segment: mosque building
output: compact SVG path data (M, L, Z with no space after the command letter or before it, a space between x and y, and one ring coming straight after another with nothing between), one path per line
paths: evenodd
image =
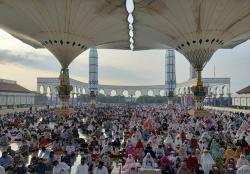
M240 90L234 94L232 96L232 106L238 107L241 108L246 108L250 109L250 85Z
M35 93L25 88L20 85L15 81L10 80L0 79L0 108L2 109L7 108L22 107L26 107L32 105L34 105L35 99Z

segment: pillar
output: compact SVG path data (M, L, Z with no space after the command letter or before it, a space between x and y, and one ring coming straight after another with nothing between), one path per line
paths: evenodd
M175 64L175 54L174 49L167 49L165 57L165 86L166 96L168 96L168 103L169 105L173 104L174 90L175 92L176 85L176 81Z
M95 104L96 102L96 98L98 94L98 56L97 49L95 48L91 48L89 54L89 87L91 102L91 104Z
M197 83L196 86L192 87L192 92L194 93L195 103L195 109L199 111L203 110L204 104L203 102L205 98L208 91L208 88L203 86L202 75L202 68L196 68L197 79Z
M62 103L62 108L68 108L69 105L70 93L73 89L73 88L70 84L69 74L69 70L68 67L63 67L61 70L59 79L60 81L60 82L59 86L56 87L58 92L58 95Z
M194 67L191 63L190 65L190 69L189 76L189 80L191 80L196 78L196 72Z

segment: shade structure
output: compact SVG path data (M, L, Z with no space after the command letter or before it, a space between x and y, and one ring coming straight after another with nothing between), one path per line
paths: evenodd
M125 8L125 1L121 0L15 0L0 0L0 27L15 37L36 48L46 48L52 52L63 66L67 66L75 57L85 50L90 47L120 49L129 49L128 23L127 20L128 15ZM134 17L134 34L135 50L173 48L185 55L188 60L197 67L203 67L209 60L215 51L220 48L231 48L249 39L250 35L250 1L242 0L138 0L134 0L135 8L133 13Z
M139 1L136 4L135 17L136 43L140 42L142 37L148 37L151 41L152 47L165 48L166 45L174 48L185 56L189 61L192 64L196 67L203 68L204 66L209 60L215 51L220 48L231 48L249 39L250 35L250 1L240 0L149 0ZM135 49L137 48L135 44Z
M62 102L64 108L68 108L68 102L70 97L70 93L73 89L69 81L69 71L68 66L76 57L88 48L98 45L105 48L115 45L119 45L120 48L129 48L127 42L128 44L127 21L126 23L127 14L125 9L123 0L40 0L0 0L0 28L1 28L22 41L36 48L47 48L57 59L60 63L62 67L59 79L60 79L60 84L57 88L59 96Z
M208 114L203 110L203 101L208 90L203 84L201 76L201 72L206 64L211 58L215 51L221 48L231 48L249 39L250 35L250 1L238 0L148 0L142 1L138 0L135 6L137 7L134 14L135 15L136 43L140 41L143 37L148 36L153 47L164 48L167 46L174 48L185 56L195 69L197 74L197 85L192 88L196 102L195 105L195 110L192 115Z
M101 47L108 47L111 45L118 45L122 48L128 48L128 37L126 20L127 16L123 0L53 0L0 0L0 27L15 37L36 48L47 48L52 53L53 53L63 67L67 67L73 60L76 57L88 48L98 45Z
M66 94L70 91L68 73L68 66L73 60L77 56L90 47L120 49L130 49L131 43L134 50L174 48L185 56L197 71L197 87L192 89L196 97L201 101L205 96L206 91L201 80L201 71L217 49L224 48L232 48L250 38L250 0L134 0L133 7L126 10L125 6L130 6L123 0L0 0L0 27L15 37L36 48L46 48L57 57L62 66L61 76L61 88L62 93ZM202 108L202 103L200 102L196 105Z

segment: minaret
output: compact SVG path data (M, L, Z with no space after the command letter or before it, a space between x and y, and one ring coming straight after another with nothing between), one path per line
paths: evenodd
M95 48L90 48L89 55L89 88L91 100L91 104L95 104L96 102L96 97L98 94L98 56L97 49Z
M190 64L190 73L189 80L191 80L196 78L196 72L192 64Z
M173 97L175 88L176 88L176 80L175 63L175 54L174 49L167 49L165 57L165 83L166 95L169 97Z

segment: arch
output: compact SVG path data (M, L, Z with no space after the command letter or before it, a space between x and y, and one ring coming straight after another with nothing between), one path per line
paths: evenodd
M46 96L49 96L47 97L51 96L51 88L48 86L46 90Z
M210 87L208 87L208 95L212 95L212 88Z
M165 96L165 91L164 90L160 90L159 94L160 92L160 96Z
M154 96L153 90L148 90L148 96Z
M136 90L131 89L127 91L129 92L128 93L130 97L135 95Z
M117 94L116 90L112 90L110 95L112 96L116 96Z
M128 97L129 96L129 92L126 90L125 90L122 92L123 96Z
M192 93L190 85L188 88L187 86L187 94L191 94Z
M181 94L181 88L178 89L178 94Z
M40 94L44 94L45 92L44 86L42 84L39 89Z
M105 95L105 91L102 89L100 89L99 92L100 94Z
M75 86L73 91L71 92L76 93L77 93L77 86Z
M214 89L213 94L215 97L216 98L217 98L218 92L219 90L217 86L215 86Z
M136 90L135 93L135 97L140 97L142 94L140 90Z
M82 94L86 94L86 92L85 88L82 88Z
M77 98L78 94L79 93L73 93L74 98Z
M222 91L224 96L228 95L229 91L228 89L229 89L228 85L224 85L222 88Z
M123 95L122 92L124 92L120 89L116 89L116 95L118 96L122 96Z

